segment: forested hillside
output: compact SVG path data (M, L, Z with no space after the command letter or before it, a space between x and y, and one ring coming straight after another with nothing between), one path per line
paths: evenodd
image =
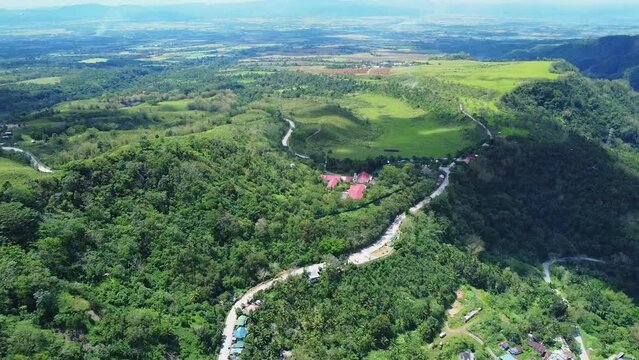
M302 164L292 164L284 152L273 151L266 134L280 135L279 121L230 125L196 136L145 140L91 160L70 163L62 174L39 184L33 183L31 192L6 184L3 189L0 215L1 261L4 280L0 288L2 296L0 354L50 358L78 358L83 351L93 358L156 358L169 354L198 358L215 354L220 342L220 324L236 291L289 267L360 246L379 234L398 212L402 211L430 188L430 181L415 182L410 167L380 173L377 195L397 189L383 186L388 182L394 186L404 182L408 187L378 203L344 216L333 215L356 205L339 200L339 193L327 194L317 172Z
M639 36L610 36L597 39L578 41L557 46L541 45L529 50L516 50L507 55L511 58L526 59L548 58L555 59L564 59L575 65L585 74L596 78L617 79L625 78L629 79L634 89L639 91L639 82L637 78L637 73L639 65Z

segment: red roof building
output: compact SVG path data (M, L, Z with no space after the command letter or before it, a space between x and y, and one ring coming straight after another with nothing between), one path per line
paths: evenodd
M544 356L546 352L546 350L544 346L540 343L534 340L530 339L528 342L528 345L532 347L540 356Z
M334 189L342 180L342 176L338 175L332 175L324 174L321 176L323 180L327 182L327 188L330 190Z
M369 183L372 179L372 176L369 174L365 172L361 172L363 173L358 174L356 178L356 182L359 184L365 184Z
M366 189L366 185L362 184L352 184L348 190L348 195L351 199L356 200L360 200L364 197L364 193Z

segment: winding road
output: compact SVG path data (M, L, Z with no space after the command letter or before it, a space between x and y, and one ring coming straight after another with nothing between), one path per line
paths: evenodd
M27 155L30 159L31 165L40 172L45 173L53 173L53 170L46 166L41 162L31 153L22 149L14 147L4 147L4 146L0 148L5 151L11 151L21 153Z
M237 312L252 301L256 293L272 288L277 282L284 281L293 276L299 276L313 270L322 270L327 263L318 263L311 265L292 269L282 272L274 278L261 283L251 288L238 300L233 305L226 318L223 333L223 345L217 360L225 360L229 359L234 328L237 320ZM397 216L382 236L373 243L347 257L346 263L356 265L363 265L390 255L393 251L379 251L385 248L389 248L392 242L398 238L403 221L407 218L407 213L403 213ZM415 214L432 201L443 194L450 183L450 174L455 164L454 162L439 169L444 175L444 179L434 192L408 210L409 214ZM282 139L283 147L289 147L290 138L295 127L295 123L289 119L284 119L289 125L289 129ZM460 104L460 108L464 114L484 128L488 137L492 140L492 134L487 127L464 111ZM295 152L295 156L301 156Z
M466 116L483 128L485 131L490 140L493 140L493 135L489 128L486 126L480 121L476 119L471 115L465 111L462 104L460 104L460 111Z
M544 281L549 284L551 283L551 278L550 267L554 264L560 262L567 262L584 261L600 263L607 263L600 259L584 256L576 256L574 257L566 257L548 260L543 263ZM580 345L580 355L579 353L580 360L589 360L589 356L581 335L578 328L573 339ZM568 305L568 300L563 297L557 289L553 289L563 300Z
M549 260L543 263L544 279L545 282L550 284L551 280L550 267L554 264L560 262L566 262L585 261L601 263L606 263L605 261L598 259L585 256L577 256L573 257L566 257Z
M292 151L290 147L290 139L294 130L296 127L296 125L292 120L284 118L285 121L289 124L289 128L288 130L282 139L282 144L283 146L288 148ZM304 159L308 159L311 157L304 155L300 154L293 151L294 155L300 158Z

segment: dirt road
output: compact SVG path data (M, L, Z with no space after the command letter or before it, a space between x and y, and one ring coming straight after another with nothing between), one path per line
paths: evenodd
M551 283L550 267L554 264L558 262L564 262L585 261L601 263L605 263L605 261L598 259L585 256L577 256L575 257L568 257L560 258L549 260L543 263L544 279L545 283Z

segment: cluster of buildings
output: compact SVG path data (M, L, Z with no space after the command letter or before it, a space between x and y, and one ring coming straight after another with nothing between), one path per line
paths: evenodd
M13 133L10 131L6 131L2 133L1 137L3 140L7 140L12 138L13 137Z
M374 180L372 176L365 172L361 172L363 173L355 174L352 176L348 176L332 174L324 174L320 177L327 183L327 189L333 190L342 182L350 184L348 190L342 193L343 198L349 198L355 200L361 200L364 196L365 191L368 185L374 184Z
M526 344L529 346L541 357L545 360L576 360L577 358L575 354L570 349L568 345L563 338L558 339L563 343L561 349L550 351L546 349L544 345L539 342L532 334L529 334L529 338ZM516 355L520 355L524 352L522 348L518 346L511 347L508 342L503 341L498 346L507 353L501 356L500 355L500 360L517 360Z
M243 307L242 311L242 315L239 316L236 321L235 324L230 352L231 356L231 359L238 359L245 347L245 339L248 334L248 329L247 324L249 319L248 316L253 312L258 310L261 305L261 301L258 300Z

